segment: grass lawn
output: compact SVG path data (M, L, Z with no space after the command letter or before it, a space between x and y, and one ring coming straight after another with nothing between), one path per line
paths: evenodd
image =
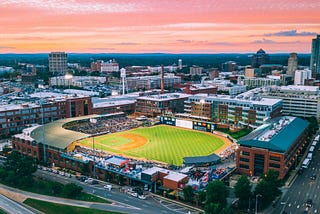
M118 212L105 211L101 210L78 207L54 203L43 201L29 198L22 202L34 208L47 214L58 214L56 213L63 214L69 214L73 213L82 214L118 214Z
M242 137L246 136L247 135L252 131L247 129L243 129L241 130L236 132L232 132L228 129L224 129L220 128L221 129L215 129L218 131L225 133L229 135L233 138L237 140L238 140Z
M28 187L19 187L19 189L39 194L51 196L60 197L65 197L63 194L62 190L64 185L60 183L46 180L44 179L37 178L32 186ZM88 193L82 192L82 193L78 195L74 198L70 198L70 199L86 201L105 203L111 204L111 202L107 200ZM61 189L61 191L53 191L56 189Z
M209 133L201 132L190 130L182 129L170 126L164 126L147 127L140 127L140 128L122 132L95 137L95 148L116 153L137 157L142 157L151 160L155 160L171 164L180 165L183 163L183 157L190 156L202 156L211 154L225 144L223 140ZM143 145L136 148L125 150L118 150L119 145L124 146L134 143L132 139L129 139L123 136L125 134L132 134L146 139L146 144ZM88 147L92 147L92 137L81 141L80 143Z

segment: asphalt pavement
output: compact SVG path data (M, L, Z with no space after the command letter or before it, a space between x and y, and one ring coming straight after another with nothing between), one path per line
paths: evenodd
M28 209L16 202L0 194L0 208L7 212L11 214L33 214L35 213Z
M318 143L314 152L313 153L313 157L311 162L308 168L303 170L303 174L298 174L293 182L290 187L284 190L283 196L279 202L277 202L276 207L272 209L272 214L296 214L303 213L307 214L316 213L320 213L320 153L318 150L320 143ZM306 203L310 198L313 203L311 207L307 207ZM315 179L310 179L313 174L317 175Z
M197 210L173 203L149 196L146 200L143 200L124 193L119 191L119 188L114 188L110 191L102 187L106 183L102 183L95 185L91 185L81 182L74 177L70 178L60 175L56 174L46 171L38 170L35 175L51 180L66 184L72 182L82 187L85 192L105 198L113 202L113 206L110 206L110 211L115 211L133 214L150 214L154 213L161 214L176 214L189 213L199 213ZM101 209L101 205L91 205L91 208L96 208ZM112 183L113 187L116 186Z

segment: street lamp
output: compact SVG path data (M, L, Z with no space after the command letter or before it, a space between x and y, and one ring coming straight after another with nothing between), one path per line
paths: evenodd
M73 77L73 75L71 74L65 74L64 78L66 79L64 80L68 80L69 86L69 91L70 89L70 84L71 80ZM70 103L69 101L70 105L70 110L69 108L70 112L70 118L72 118L72 113L71 102L71 98L69 99Z
M262 195L261 194L257 194L256 196L255 207L255 214L258 214L257 207L258 209L258 197L262 197Z

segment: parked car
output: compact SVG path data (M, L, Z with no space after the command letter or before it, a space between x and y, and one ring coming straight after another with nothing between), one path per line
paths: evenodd
M311 180L315 180L316 178L316 174L312 174L310 177Z
M308 199L305 204L307 208L308 207L312 207L313 204L312 199Z
M104 188L109 190L110 192L112 188L112 185L108 184L110 185L105 185Z
M144 195L139 195L138 198L144 200L146 199L146 196Z

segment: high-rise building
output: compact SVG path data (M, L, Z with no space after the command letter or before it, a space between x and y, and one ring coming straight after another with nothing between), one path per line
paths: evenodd
M51 52L49 55L49 72L50 72L54 75L64 75L67 71L68 66L67 63L67 54L64 52Z
M222 72L231 72L236 70L237 68L237 63L233 61L229 61L222 64Z
M266 53L263 49L259 49L256 54L253 55L251 61L252 59L252 67L254 68L258 68L263 64L268 64L269 62L269 55L267 54Z
M320 35L316 35L318 36L312 40L312 49L311 53L310 68L312 72L314 78L319 79L320 77Z
M196 75L201 75L203 70L203 67L199 67L199 66L194 65L190 67L190 75L193 75L191 76Z
M296 70L295 72L294 85L305 85L305 80L311 79L312 74L311 71L312 70L306 69L304 70Z
M298 60L297 53L290 53L290 57L288 59L288 65L286 74L289 75L293 76L294 78L295 72L297 70L298 66Z

